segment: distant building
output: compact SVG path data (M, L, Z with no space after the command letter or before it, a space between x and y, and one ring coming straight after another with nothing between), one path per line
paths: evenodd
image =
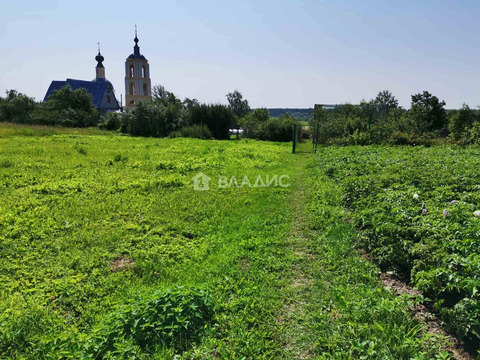
M105 69L103 65L104 58L101 54L99 48L98 55L94 58L97 62L96 69L96 77L93 81L76 80L67 78L67 81L52 81L45 96L44 101L47 101L48 97L55 91L58 90L67 85L73 90L76 90L82 88L86 89L93 97L93 104L98 110L111 111L115 111L121 109L115 95L114 88L111 82L105 79Z
M140 54L140 49L138 45L139 40L137 36L137 31L135 28L135 36L134 43L135 41L134 52L126 59L125 66L125 104L127 107L131 107L140 101L151 97L151 86L149 66L148 61L144 56Z

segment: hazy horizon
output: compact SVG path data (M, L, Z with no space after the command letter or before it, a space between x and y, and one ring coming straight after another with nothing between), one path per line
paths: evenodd
M426 90L446 102L448 108L458 108L464 103L475 109L480 103L480 76L476 70L480 51L475 44L476 17L480 4L470 1L452 4L442 1L387 3L377 0L361 3L353 1L256 1L230 2L209 0L200 3L192 1L136 2L99 3L88 0L79 3L47 0L40 3L29 0L7 4L0 15L0 38L2 42L0 84L1 91L12 88L42 101L51 81L69 78L90 80L95 77L97 42L100 42L107 78L114 84L118 100L124 92L124 61L133 52L134 24L138 25L141 53L149 60L152 85L161 84L181 98L195 98L203 102L226 102L225 94L237 88L253 107L284 108L311 108L316 103L337 104L372 99L380 90L390 90L403 107L410 107L410 95Z

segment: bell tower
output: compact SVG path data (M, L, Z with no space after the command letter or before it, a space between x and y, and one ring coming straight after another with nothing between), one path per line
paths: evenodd
M96 62L97 60L96 73L96 79L101 79L105 80L105 69L103 65L104 57L101 55L100 50L100 43L98 43L98 54L95 58Z
M125 68L125 107L132 107L140 101L151 97L151 86L149 66L148 61L144 56L140 54L140 48L138 45L139 40L137 36L137 29L135 25L134 52L126 59Z

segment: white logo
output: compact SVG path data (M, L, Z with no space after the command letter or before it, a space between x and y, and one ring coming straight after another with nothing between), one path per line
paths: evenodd
M226 188L242 188L246 187L253 188L280 187L286 188L290 186L288 180L290 179L288 175L280 175L282 176L275 175L271 176L267 175L263 178L260 174L255 178L249 178L246 174L243 178L236 180L238 179L234 176L229 177L220 175L218 178L218 184L216 184L219 189ZM192 178L194 185L194 190L199 191L206 191L210 189L210 184L211 178L203 173L200 173Z
M205 191L209 190L209 183L211 179L211 178L203 173L200 172L200 173L193 177L192 180L194 184L194 190L197 191Z

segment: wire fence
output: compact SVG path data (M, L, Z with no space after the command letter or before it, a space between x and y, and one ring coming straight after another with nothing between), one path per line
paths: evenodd
M304 124L298 123L293 125L292 134L292 153L315 153L318 147L319 129L318 123L310 124Z

